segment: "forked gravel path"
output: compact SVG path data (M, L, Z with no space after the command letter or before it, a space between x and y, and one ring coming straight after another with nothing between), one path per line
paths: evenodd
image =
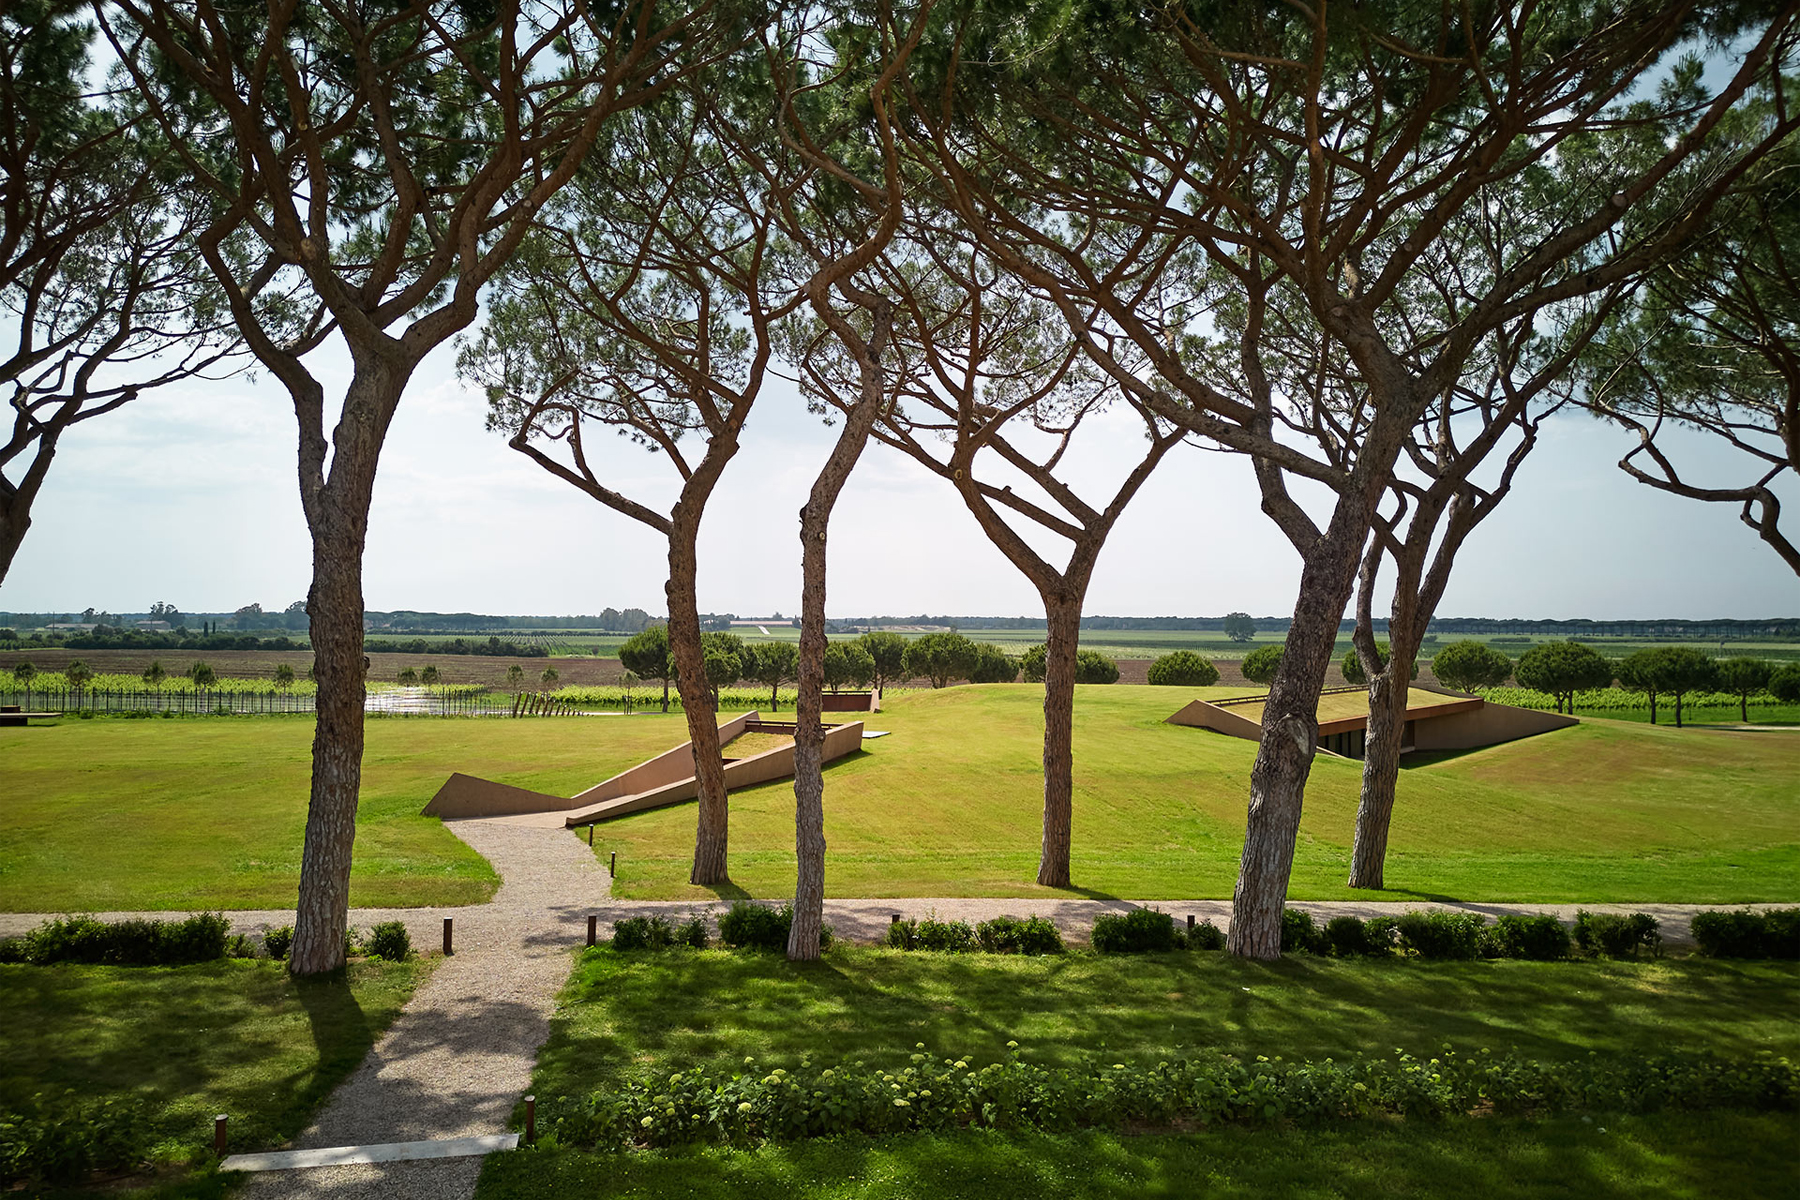
M585 936L586 915L607 903L609 878L584 844L565 834L485 819L445 823L494 867L503 881L491 903L455 910L455 954L441 963L355 1073L334 1091L317 1121L295 1140L294 1149L411 1141L505 1133L513 1109L528 1087L537 1052L547 1035L555 997L571 971L570 947ZM242 1195L258 1200L378 1198L382 1200L452 1200L472 1196L483 1160L468 1158L278 1171L252 1175ZM414 929L415 940L434 946L439 932L431 928L429 941ZM358 912L359 923L373 914Z

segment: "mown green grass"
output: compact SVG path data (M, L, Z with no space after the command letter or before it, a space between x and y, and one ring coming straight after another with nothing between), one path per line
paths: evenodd
M0 1013L4 1013L4 1055L0 1055L0 1107L71 1092L84 1101L119 1099L141 1106L158 1159L180 1163L210 1151L214 1114L229 1114L232 1148L239 1150L265 1149L297 1134L329 1091L359 1064L429 971L429 963L354 962L340 976L297 982L278 961L229 960L183 967L0 966Z
M519 1151L488 1158L477 1191L478 1200L597 1200L602 1197L689 1198L696 1200L1041 1200L1136 1200L1140 1197L1190 1197L1211 1200L1433 1200L1460 1195L1520 1200L1775 1200L1796 1195L1792 1149L1800 1135L1800 1119L1793 1115L1718 1112L1584 1119L1363 1123L1311 1128L1221 1129L1192 1134L1135 1136L1099 1131L1060 1134L972 1132L880 1140L851 1137L735 1150L708 1148L598 1155L574 1150Z
M164 720L100 719L0 730L0 911L116 910L286 907L295 903L308 797L313 721L307 717ZM436 821L417 814L454 769L544 790L587 786L683 738L679 718L566 720L377 719L369 721L350 900L356 906L440 906L483 902L498 885L490 866Z
M1345 888L1362 764L1323 757L1313 764L1289 894L1298 899L1449 898L1503 902L1735 902L1800 900L1800 737L1588 720L1578 727L1462 755L1421 757L1402 774L1392 833L1385 896ZM826 770L827 892L834 896L1051 896L1033 883L1041 838L1041 689L1025 684L907 692L867 723L892 733ZM1163 722L1189 697L1237 693L1114 685L1077 689L1073 867L1077 889L1097 895L1144 899L1230 897L1240 856L1254 743ZM686 805L634 815L599 827L595 850L620 855L614 894L634 898L710 898L714 891L688 886L695 812ZM778 782L733 794L729 895L791 896L794 885L792 785Z
M1462 1051L1517 1049L1532 1058L1569 1058L1588 1053L1702 1052L1800 1055L1800 1028L1791 1011L1800 968L1781 963L1728 963L1695 958L1639 962L1364 962L1296 956L1270 964L1199 952L1124 958L1078 953L1044 958L935 954L839 946L817 965L791 964L779 956L719 950L631 954L587 950L565 991L534 1081L541 1100L579 1096L632 1075L704 1066L727 1070L754 1054L760 1069L842 1061L901 1062L922 1041L930 1053L986 1062L1005 1059L1014 1040L1027 1060L1068 1067L1096 1060L1142 1062L1223 1053L1311 1058L1406 1051L1430 1055L1447 1043Z
M820 964L790 964L778 956L718 951L620 955L607 948L585 952L562 998L534 1078L542 1129L579 1098L631 1078L701 1066L722 1072L844 1062L905 1065L915 1046L979 1063L1004 1059L1013 1040L1026 1060L1062 1066L1227 1054L1314 1058L1508 1048L1545 1060L1599 1054L1714 1052L1730 1056L1800 1053L1791 1005L1800 967L1700 960L1562 964L1373 962L1294 958L1267 965L1200 953L1120 958L955 956L837 947ZM755 1147L596 1154L565 1148L498 1156L485 1167L481 1198L610 1196L889 1198L1183 1195L1317 1197L1484 1195L1513 1196L1772 1196L1791 1194L1791 1147L1800 1125L1793 1115L1712 1113L1630 1118L1409 1122L1389 1120L1266 1129L1225 1128L1185 1134L981 1132L873 1140L855 1137Z

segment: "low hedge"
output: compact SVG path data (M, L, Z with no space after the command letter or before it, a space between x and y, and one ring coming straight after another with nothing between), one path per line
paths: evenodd
M1702 954L1713 957L1800 960L1800 908L1758 912L1750 910L1700 912L1693 917L1691 929Z
M1729 1107L1791 1111L1800 1106L1800 1068L1767 1054L1747 1061L1695 1056L1600 1058L1547 1062L1482 1052L1464 1057L1446 1049L1440 1056L1285 1062L1281 1058L1180 1060L1151 1066L1120 1063L1064 1068L1025 1063L1014 1046L1011 1060L978 1067L967 1059L912 1053L909 1065L885 1069L858 1064L724 1075L703 1069L641 1077L616 1090L595 1092L553 1123L559 1142L606 1148L792 1140L848 1134L885 1135L962 1128L1185 1127L1195 1123L1301 1121L1396 1115L1414 1118L1580 1111L1632 1112Z
M1660 955L1662 944L1658 921L1647 914L1597 914L1578 909L1573 939L1585 954L1617 958L1635 958L1641 948Z
M973 925L961 920L940 921L934 913L921 920L897 920L890 925L884 943L894 949L948 952L968 952L978 950L986 953L1038 955L1063 953L1065 948L1060 932L1048 919L1035 915L1022 919L1004 915Z
M612 942L613 948L620 951L659 950L677 946L704 949L709 941L707 926L703 917L694 916L677 926L662 916L625 918L615 924ZM785 949L787 933L783 930L781 946Z
M1148 908L1136 908L1122 914L1101 914L1095 918L1090 937L1093 949L1100 954L1117 954L1159 952L1185 948L1185 935L1177 929L1173 917L1159 910Z
M230 922L220 913L199 913L182 920L131 919L117 922L103 922L91 916L70 916L49 920L22 936L0 943L0 961L48 965L64 962L132 966L174 965L223 959L234 946L229 936Z
M719 920L720 939L726 946L781 952L786 952L793 916L791 903L773 907L739 900ZM829 948L834 934L829 924L821 927L821 948Z
M46 1101L41 1097L0 1109L0 1185L37 1182L64 1183L76 1181L96 1170L116 1170L132 1166L144 1159L148 1140L143 1112L137 1105L116 1100L82 1101L69 1092L59 1099Z

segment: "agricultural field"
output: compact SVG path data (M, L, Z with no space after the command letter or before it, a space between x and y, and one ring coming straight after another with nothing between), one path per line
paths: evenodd
M1419 760L1403 774L1388 873L1392 899L1734 903L1800 900L1800 817L1791 786L1800 773L1800 736L1691 730L1592 720L1575 729L1461 755ZM10 801L0 808L0 910L281 907L294 899L308 785L310 718L70 721L0 734L0 767ZM869 725L892 734L827 769L828 890L832 896L1052 896L1032 885L1041 833L1041 691L1025 684L896 693ZM1162 723L1190 691L1113 685L1078 689L1074 864L1079 893L1138 899L1229 897L1236 874L1253 743ZM452 770L566 796L686 739L684 718L677 714L531 720L389 719L370 721L351 902L362 906L476 903L492 893L493 872L436 822L415 815ZM694 813L686 804L601 825L595 851L620 855L615 893L625 898L714 899L716 892L687 885ZM1291 893L1299 899L1343 899L1361 764L1326 758L1315 763ZM793 892L793 799L790 785L776 782L733 795L730 894L778 898Z

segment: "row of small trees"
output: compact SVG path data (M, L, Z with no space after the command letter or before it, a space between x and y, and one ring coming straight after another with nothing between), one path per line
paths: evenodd
M1471 639L1447 645L1431 661L1433 675L1446 686L1468 692L1499 686L1514 678L1520 686L1552 695L1558 712L1573 711L1575 694L1614 684L1648 696L1651 722L1656 723L1659 699L1672 699L1678 728L1682 723L1682 706L1687 695L1710 691L1725 691L1739 698L1740 718L1747 721L1749 697L1765 691L1783 703L1800 703L1800 663L1779 667L1765 660L1744 656L1716 659L1695 648L1682 646L1649 647L1615 661L1576 641L1546 642L1528 649L1516 662L1487 644ZM1266 646L1246 656L1240 669L1247 679L1264 684L1272 680L1281 663L1282 646ZM1357 650L1345 656L1340 670L1347 683L1360 686L1368 681ZM1379 643L1377 650L1384 672L1387 668L1389 646ZM1410 665L1409 678L1417 678L1417 662Z
M823 650L823 684L834 693L845 687L873 687L879 691L899 679L926 679L937 689L959 680L980 683L1044 682L1047 669L1047 649L1039 643L1016 657L993 643L978 643L955 631L932 633L910 640L890 631L871 631L856 639L829 642ZM707 631L700 636L708 686L713 690L746 680L770 687L770 709L778 709L779 686L798 679L799 647L788 641L746 642L735 634ZM635 677L663 683L663 711L668 711L668 686L679 681L681 671L670 648L667 627L655 626L631 638L619 648L620 663ZM1075 682L1109 684L1120 678L1117 664L1097 651L1081 650L1076 657Z

